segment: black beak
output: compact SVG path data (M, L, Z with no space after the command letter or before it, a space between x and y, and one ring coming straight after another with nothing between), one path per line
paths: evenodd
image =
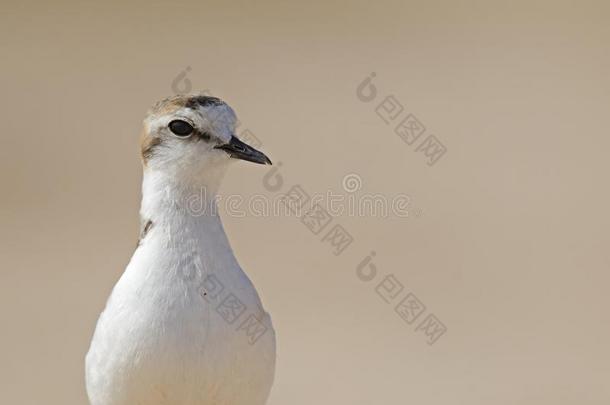
M219 149L223 150L228 153L231 158L239 159L248 161L260 164L266 164L271 165L272 163L268 157L263 153L248 145L240 140L236 137L232 135L230 142L226 144L215 146L215 149Z

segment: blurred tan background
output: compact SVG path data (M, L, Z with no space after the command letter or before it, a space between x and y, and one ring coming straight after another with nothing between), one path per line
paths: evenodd
M28 2L3 3L0 29L2 48L2 122L0 228L0 393L5 404L85 404L83 361L98 314L134 249L137 237L141 174L137 139L144 113L153 102L174 92L173 80L187 72L177 85L210 90L234 106L243 124L259 138L285 182L282 193L297 183L310 193L342 189L342 178L353 173L361 179L361 192L411 196L410 218L335 217L355 241L338 257L295 217L225 217L225 225L239 260L257 286L275 322L279 345L277 374L270 405L347 404L608 404L610 400L609 234L610 218L608 113L610 105L610 6L605 2L317 2L223 2L184 3ZM387 94L397 100L445 145L447 153L431 167L422 152L404 143L374 110ZM397 301L412 291L426 306L425 314L408 326L374 290L388 273L405 285ZM223 184L223 193L278 195L264 187L265 167L236 163ZM432 313L448 328L432 346L416 325ZM356 266L373 250L379 276L367 284L356 277ZM378 97L368 104L356 98L356 87L373 71Z

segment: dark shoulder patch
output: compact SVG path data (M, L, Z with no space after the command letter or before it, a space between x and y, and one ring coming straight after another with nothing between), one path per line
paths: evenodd
M144 222L142 228L141 226L140 234L138 242L138 245L139 247L142 241L146 236L150 230L153 226L153 222L150 220L148 220Z

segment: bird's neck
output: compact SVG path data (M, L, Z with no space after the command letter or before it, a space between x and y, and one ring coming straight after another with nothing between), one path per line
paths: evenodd
M196 268L197 274L215 272L240 271L216 208L216 193L222 177L197 177L197 181L185 181L184 177L168 176L167 173L145 169L143 180L141 213L142 227L138 249L140 257L145 257L157 264L152 265L146 260L146 273L153 280L160 280L164 283L168 280L179 275L178 271L186 266L191 269ZM141 269L141 266L134 266L134 269Z
M217 192L224 173L208 173L208 175L194 176L190 178L179 178L171 173L167 173L149 168L144 171L142 190L142 200L140 213L142 222L152 221L155 226L171 226L175 232L182 227L186 229L205 225L214 229L221 228L221 222L217 208Z

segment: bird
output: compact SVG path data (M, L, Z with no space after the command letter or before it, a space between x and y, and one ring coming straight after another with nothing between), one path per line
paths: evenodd
M86 390L91 405L264 405L267 401L275 376L276 340L273 325L252 282L240 266L233 252L216 209L216 197L223 177L231 163L240 160L266 165L272 164L265 154L239 139L234 133L238 122L234 110L221 99L200 93L172 96L158 102L147 112L141 139L141 159L143 170L140 214L141 228L137 248L113 289L97 322L85 361Z

